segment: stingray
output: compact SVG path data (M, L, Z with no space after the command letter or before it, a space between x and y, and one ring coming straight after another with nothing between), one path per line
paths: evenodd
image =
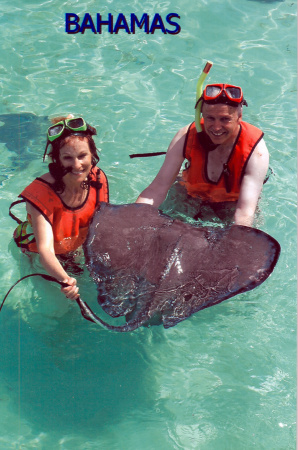
M37 116L31 113L21 113L17 114L0 114L0 142L5 144L9 151L11 163L12 163L11 167L0 167L0 182L8 178L16 170L24 170L30 162L41 156L40 153L39 143L45 140L45 131L49 125L49 118L46 116Z
M258 229L234 225L227 228L198 227L169 217L150 205L141 204L113 205L102 203L94 214L84 246L86 264L92 278L97 285L98 301L103 310L113 318L124 316L127 322L122 325L111 325L99 319L106 329L123 332L132 331L141 326L156 325L162 324L166 328L172 327L200 310L217 304L236 295L255 288L265 281L274 269L280 253L280 245L275 239Z
M0 114L0 142L5 143L8 149L13 152L20 153L19 157L23 160L24 159L23 152L24 148L29 145L32 140L39 141L44 138L46 127L49 127L49 118L46 116L37 116L31 113L21 113L17 114ZM28 150L28 156L35 160L36 155L32 155Z

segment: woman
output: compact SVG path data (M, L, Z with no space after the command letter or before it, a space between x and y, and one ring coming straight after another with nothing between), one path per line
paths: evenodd
M49 165L49 172L35 179L19 196L26 202L28 223L33 227L32 239L28 241L28 227L24 241L24 224L20 224L14 235L15 240L22 249L31 252L39 253L41 262L47 272L61 282L67 283L68 287L60 289L68 298L74 300L79 296L76 279L68 275L56 255L64 255L75 250L82 245L86 237L89 223L98 203L102 201L109 202L109 196L107 179L103 171L96 167L99 158L92 136L96 134L96 130L85 122L83 118L74 119L72 115L65 118L57 118L51 121L55 124L48 129L48 139L44 157L46 156L48 146L51 145L50 157L52 161Z

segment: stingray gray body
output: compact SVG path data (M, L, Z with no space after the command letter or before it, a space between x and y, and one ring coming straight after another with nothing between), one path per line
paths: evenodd
M274 238L259 230L241 226L233 226L225 229L198 227L172 219L151 206L141 204L113 205L103 203L94 215L84 247L86 263L92 277L98 287L98 302L111 317L125 316L128 323L118 326L104 324L106 328L117 331L131 331L144 324L163 324L165 328L171 327L198 311L216 304L238 294L252 289L261 284L271 273L277 261L280 251L280 246Z
M45 141L45 131L50 124L48 117L44 116L37 116L31 113L21 113L17 114L0 114L0 142L4 143L9 151L9 156L11 163L9 166L4 166L0 168L0 183L10 177L16 170L21 171L25 169L31 161L35 161L37 157L40 157L40 142Z

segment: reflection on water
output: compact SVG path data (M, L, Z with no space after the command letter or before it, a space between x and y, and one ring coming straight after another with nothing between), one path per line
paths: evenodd
M170 188L167 198L160 207L161 210L172 217L190 223L205 226L212 226L223 227L231 224L235 213L235 202L223 202L215 203L203 202L196 198L189 196L184 186L181 185L178 179Z

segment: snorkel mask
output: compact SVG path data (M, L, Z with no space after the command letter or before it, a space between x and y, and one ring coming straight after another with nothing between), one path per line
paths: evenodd
M202 100L208 104L226 104L230 106L236 107L240 105L248 106L246 101L243 97L243 95L241 87L228 84L211 84L206 86L201 97L197 101L195 108L197 107L198 103Z
M56 140L64 138L71 135L83 136L90 135L96 135L97 133L95 128L86 123L82 117L77 118L71 118L60 121L49 127L47 133L47 142L43 157L44 162L47 151L49 145Z
M235 107L242 105L249 106L243 97L242 89L237 86L226 84L213 84L207 85L203 92L203 83L209 72L212 67L213 63L208 61L205 66L198 80L197 84L196 93L195 116L195 121L196 129L198 133L202 131L201 120L201 112L203 103L205 102L208 104L217 104L221 103L229 105Z

